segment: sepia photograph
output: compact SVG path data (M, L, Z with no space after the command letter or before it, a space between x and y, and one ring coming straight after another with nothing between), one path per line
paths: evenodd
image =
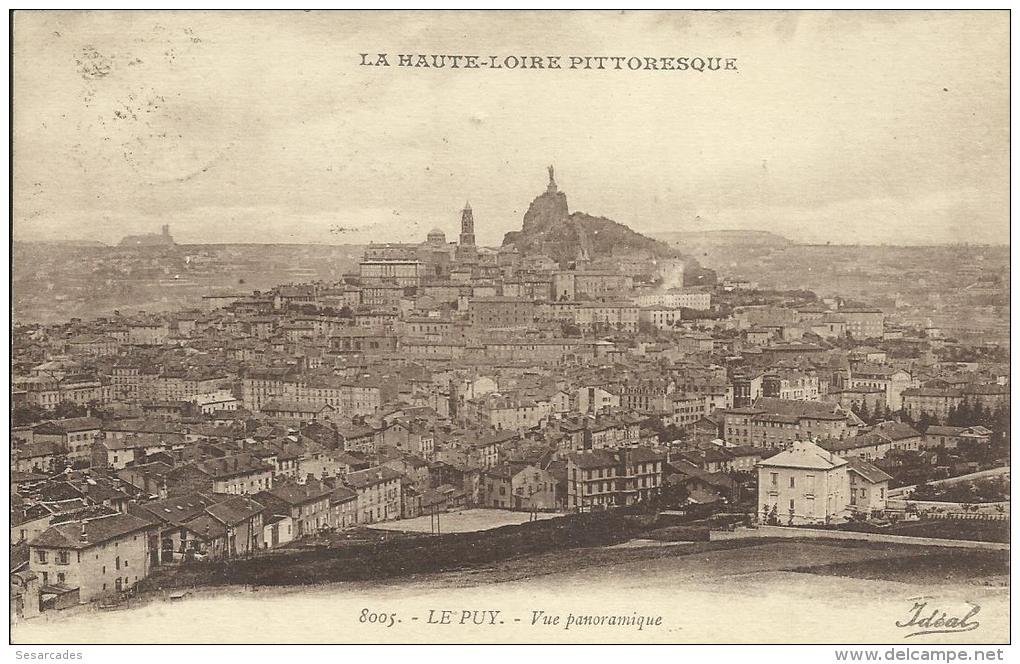
M385 10L15 10L10 12L10 642L22 660L104 644L558 644L829 645L828 661L928 660L952 645L972 648L945 660L1000 661L1010 640L1010 10L948 10Z

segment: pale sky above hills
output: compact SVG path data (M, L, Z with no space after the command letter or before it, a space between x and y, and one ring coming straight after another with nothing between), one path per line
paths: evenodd
M642 232L742 228L770 230L799 241L926 244L964 241L1009 243L1008 12L1004 12L542 13L386 13L18 12L15 17L14 234L17 240L88 238L113 243L126 233L155 232L166 222L179 242L350 242L420 240L435 225L455 239L462 205L471 200L479 243L498 245L505 231L518 229L530 199L543 191L550 162L572 209L607 216ZM431 70L359 66L361 52L416 53L499 55L600 55L736 57L740 72Z

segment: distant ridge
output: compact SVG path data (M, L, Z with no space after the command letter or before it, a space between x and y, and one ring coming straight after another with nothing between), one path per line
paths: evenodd
M55 245L73 247L106 247L111 246L98 240L80 239L61 239L59 240L15 240L13 244L30 245Z
M655 238L674 246L709 245L718 246L727 245L787 247L797 243L781 235L768 231L733 229L722 229L718 230L700 230L663 232L651 234Z

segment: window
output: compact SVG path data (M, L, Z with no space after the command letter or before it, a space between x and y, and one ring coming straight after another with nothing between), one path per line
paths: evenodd
M65 580L65 573L61 572L57 574L57 584L64 584Z
M68 551L57 551L57 564L66 565L70 564L70 557Z
M778 473L772 472L774 473L770 473L771 485L774 486L778 486Z
M789 486L791 488L795 488L795 478L796 477L792 476L788 479L790 479Z
M790 499L789 504L789 509L791 513L794 512L795 508L795 503L794 499Z
M48 553L42 550L37 550L37 561L40 563L47 563Z

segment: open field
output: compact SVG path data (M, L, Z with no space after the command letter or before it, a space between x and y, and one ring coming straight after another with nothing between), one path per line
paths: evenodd
M539 513L535 514L494 509L470 509L460 511L448 512L439 514L440 532L445 533L478 532L509 525L516 525L533 520L544 520L562 515L558 513ZM370 525L371 529L379 530L433 533L434 518L426 515L414 518L383 522Z
M669 643L697 642L746 643L778 642L867 643L1000 643L1008 640L1008 553L858 542L810 541L757 539L629 548L583 548L510 559L460 570L367 582L334 583L296 588L222 588L198 590L179 603L157 599L117 612L81 611L39 619L13 626L14 643L44 642L58 633L60 641L209 642L228 632L238 642L265 643L326 642L584 642L599 641ZM980 604L979 628L966 633L923 635L909 638L895 623L907 619L915 597L928 596L943 610L955 612ZM663 616L658 628L578 628L531 624L534 610L565 617L572 613ZM500 611L496 624L459 625L464 610ZM365 610L395 616L388 627L359 620ZM429 622L430 611L452 610L454 620L449 627Z
M941 519L937 520L925 520L913 522L904 522L896 524L889 529L890 534L920 537L930 537L1006 543L1010 543L1010 521L1004 521L960 520Z

